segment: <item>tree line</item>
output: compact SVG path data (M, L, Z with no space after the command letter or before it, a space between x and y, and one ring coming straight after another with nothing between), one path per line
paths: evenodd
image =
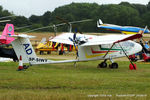
M14 16L8 19L12 19L10 23L12 23L16 26L15 27L31 26L23 29L17 30L16 28L16 31L24 32L33 29L43 27L50 25L55 25L62 22L55 17L58 16L68 21L77 21L87 19L93 19L93 21L75 24L72 25L75 27L76 27L83 32L104 32L104 30L97 29L96 22L99 19L103 19L101 20L105 23L115 24L124 26L131 26L144 27L147 25L149 28L150 26L150 3L149 1L147 5L137 4L131 4L127 2L122 2L119 4L109 4L99 5L96 3L73 3L56 8L55 9L54 11L48 11L44 13L44 14L40 16L35 15L31 15L28 19L24 16L17 16L7 10L4 10L2 6L0 6L0 17L7 16ZM57 27L58 31L68 31L67 28L68 28L66 24L65 26ZM53 29L51 28L45 28L47 29L37 30L43 32L41 31L53 32ZM0 23L0 29L2 32L4 25L5 27L5 23Z

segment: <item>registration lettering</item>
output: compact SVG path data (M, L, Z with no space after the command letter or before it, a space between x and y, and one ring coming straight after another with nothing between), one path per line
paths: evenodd
M30 57L29 60L30 61L43 62L47 62L47 59L38 58L34 58Z
M24 47L27 55L31 55L32 53L32 49L30 48L30 44L23 44Z

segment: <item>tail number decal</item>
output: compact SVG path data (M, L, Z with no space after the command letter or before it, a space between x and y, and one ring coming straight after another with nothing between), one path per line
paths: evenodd
M47 59L35 58L30 57L29 60L30 61L43 62L47 62Z
M23 44L24 48L25 48L26 52L27 55L31 55L32 54L32 50L33 49L29 48L30 44Z

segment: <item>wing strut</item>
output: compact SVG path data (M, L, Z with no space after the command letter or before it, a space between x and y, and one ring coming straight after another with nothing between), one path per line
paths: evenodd
M115 44L114 42L110 48L103 57L104 59L106 56Z
M120 44L121 43L118 43L125 55L133 66L134 70L136 69L135 65L133 63L129 58L127 54L123 48Z

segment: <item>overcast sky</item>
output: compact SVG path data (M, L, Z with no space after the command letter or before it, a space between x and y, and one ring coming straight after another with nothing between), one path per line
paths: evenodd
M42 15L47 11L52 11L56 8L60 6L61 6L72 3L73 2L79 2L83 3L81 2L95 3L93 2L100 4L117 4L123 1L128 1L126 2L135 3L146 4L150 1L148 0L0 0L0 5L5 9L10 10L8 11L12 12L17 15L22 15L28 17L32 15L32 14L37 15Z

